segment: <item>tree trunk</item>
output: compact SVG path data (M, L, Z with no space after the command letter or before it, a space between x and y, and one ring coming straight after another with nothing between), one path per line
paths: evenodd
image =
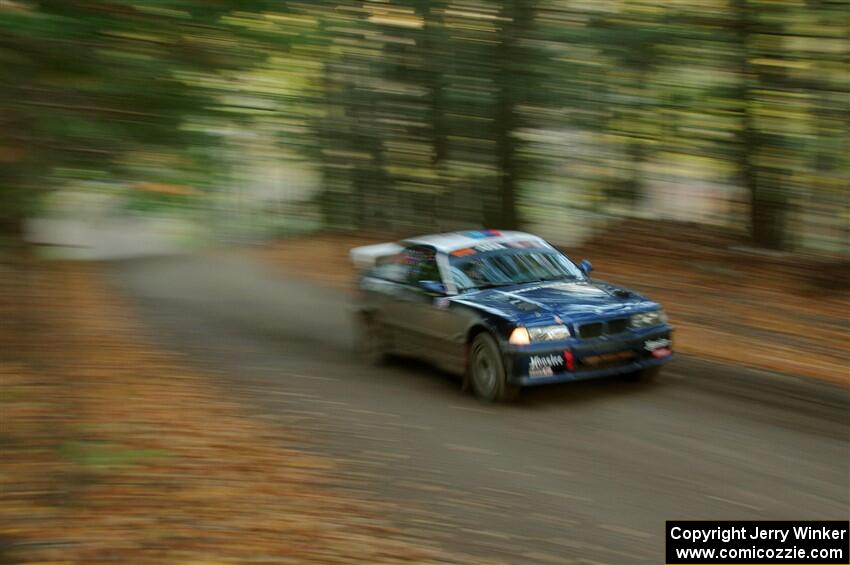
M520 225L520 220L517 210L517 183L520 171L520 165L518 157L518 143L514 135L518 126L517 106L520 102L519 89L524 79L520 41L521 33L528 29L534 18L535 2L531 0L504 0L502 15L504 22L501 32L502 36L497 52L499 92L496 107L495 125L496 157L498 173L497 188L497 214L500 229L517 229Z
M784 243L785 210L786 204L782 187L765 185L765 176L759 172L758 156L762 149L762 141L754 121L753 111L754 107L753 92L760 82L760 78L750 64L751 53L749 47L753 24L753 13L748 0L734 0L733 5L737 18L738 39L741 51L741 63L739 71L741 75L740 96L742 107L738 149L737 153L739 179L749 194L750 214L750 237L755 246L773 249L781 249ZM781 182L779 175L775 175L774 182Z
M447 158L447 139L445 123L445 99L443 74L447 65L445 49L445 42L449 39L444 31L440 11L444 6L442 2L425 1L422 7L423 17L425 21L425 47L424 54L429 84L430 99L429 118L430 123L431 141L433 147L432 164L436 169Z

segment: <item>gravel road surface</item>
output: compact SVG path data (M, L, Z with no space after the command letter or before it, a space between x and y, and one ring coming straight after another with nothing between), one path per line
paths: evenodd
M394 520L413 535L438 541L452 550L519 563L662 563L665 519L849 519L850 507L850 393L812 381L679 357L652 386L605 380L528 389L516 405L489 405L461 392L456 380L423 364L402 360L377 369L360 365L352 348L349 296L299 280L240 255L223 253L131 260L111 264L115 284L134 300L153 337L202 367L215 369L216 379L260 416L291 427L308 443L300 447L339 457L338 488L356 491L359 496L392 503Z

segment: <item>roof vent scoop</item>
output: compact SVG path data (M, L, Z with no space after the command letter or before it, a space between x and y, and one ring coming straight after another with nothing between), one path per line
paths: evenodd
M634 296L634 293L628 290L622 289L617 289L613 291L614 295L619 298L630 298Z

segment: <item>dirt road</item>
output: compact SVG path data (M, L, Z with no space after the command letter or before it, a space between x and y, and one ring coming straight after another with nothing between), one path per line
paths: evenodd
M402 361L381 369L365 368L355 360L348 314L350 298L342 293L281 277L280 272L241 256L214 254L126 261L112 265L115 283L137 301L141 315L159 340L201 366L214 369L220 382L252 406L257 416L277 420L301 431L312 443L309 448L344 458L339 488L358 490L360 495L397 503L395 520L416 535L438 540L455 550L522 563L660 563L665 519L847 519L850 512L850 397L845 390L810 381L680 358L670 365L655 385L641 386L614 380L579 383L529 390L516 405L488 405L460 392L456 381L423 365Z

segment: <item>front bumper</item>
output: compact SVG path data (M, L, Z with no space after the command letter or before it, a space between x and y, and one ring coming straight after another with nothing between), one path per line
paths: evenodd
M668 363L673 357L671 336L673 331L669 325L638 331L627 331L620 335L584 340L571 339L565 342L533 344L529 346L514 346L503 344L504 360L509 382L516 385L532 386L605 377L628 373Z

